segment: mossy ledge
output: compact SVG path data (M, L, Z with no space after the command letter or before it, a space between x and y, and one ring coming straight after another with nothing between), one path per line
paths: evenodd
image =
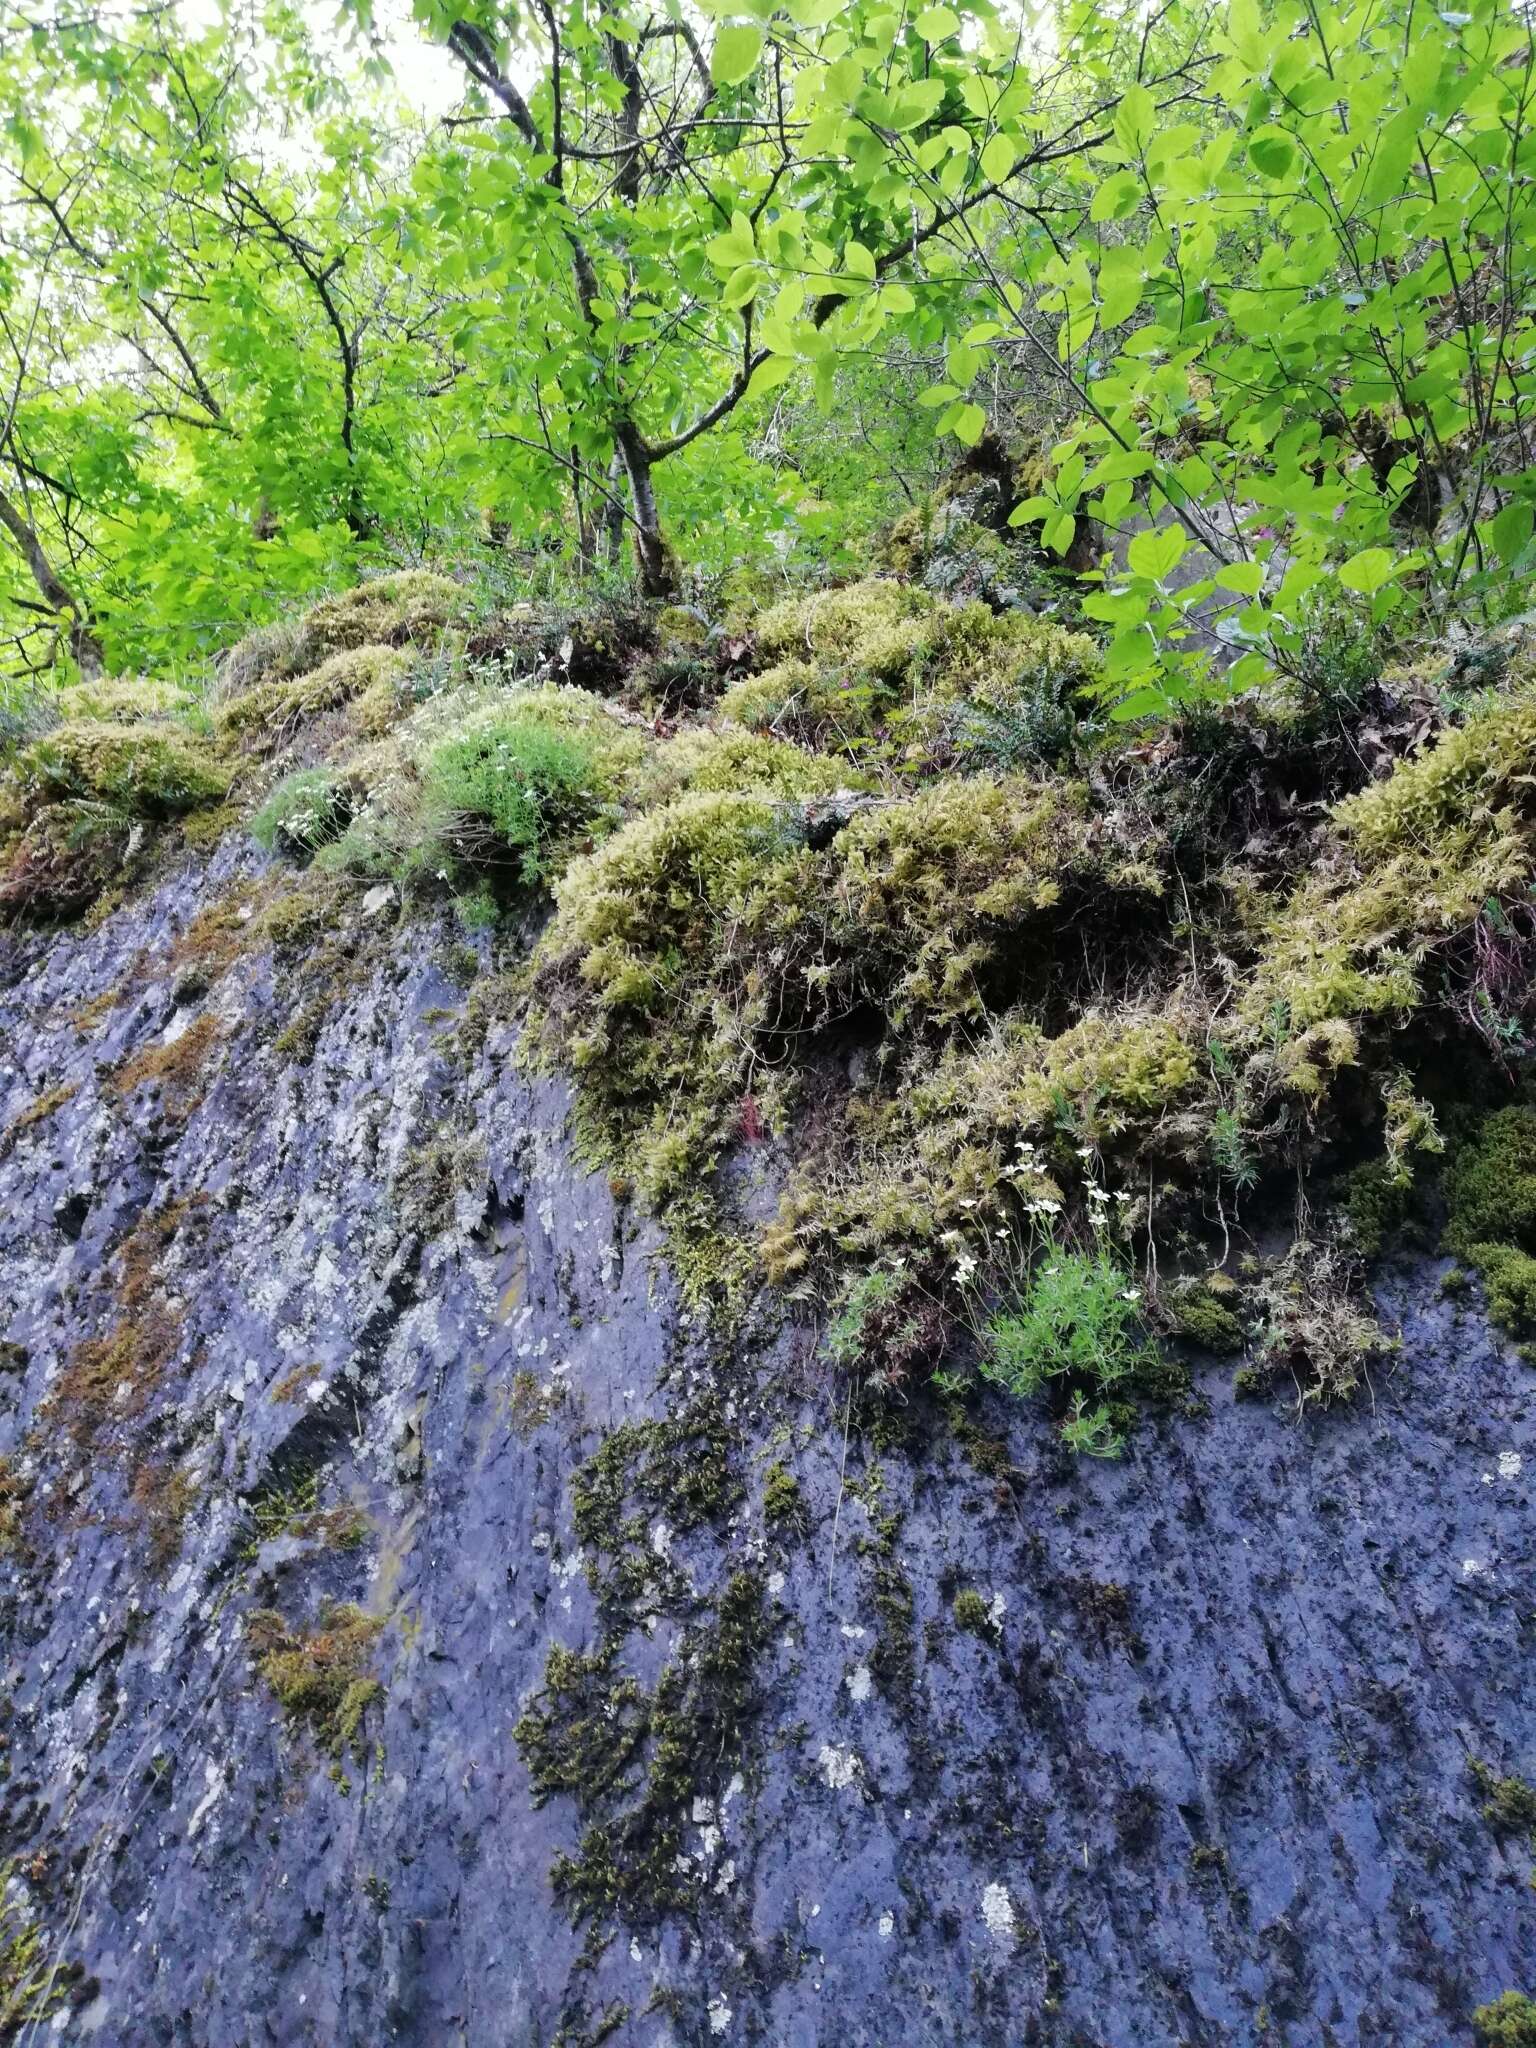
M500 1013L521 1020L521 1057L572 1075L582 1155L663 1219L689 1302L739 1312L764 1279L841 1315L873 1279L886 1310L855 1328L841 1365L877 1387L918 1380L967 1351L967 1332L1051 1250L1100 1243L1107 1220L1128 1276L1156 1238L1177 1240L1175 1284L1147 1289L1147 1323L1211 1353L1242 1350L1250 1325L1215 1291L1245 1207L1350 1153L1357 1168L1313 1255L1343 1302L1334 1329L1365 1360L1360 1258L1380 1250L1418 1165L1442 1153L1443 1074L1470 1055L1495 1106L1527 1026L1536 705L1529 648L1504 649L1495 690L1445 709L1426 739L1364 788L1357 752L1324 741L1283 697L1190 716L1151 750L1105 723L1097 642L1075 623L881 577L792 597L720 626L693 609L531 604L491 620L452 578L409 570L325 600L291 625L256 632L224 661L211 705L149 682L101 684L12 761L12 910L61 916L157 837L174 852L186 813L239 806L271 851L309 872L259 923L279 951L323 957L329 890L386 888L405 905L448 893L502 968ZM1536 1256L1518 1217L1505 1228L1455 1222L1448 1245L1482 1274L1495 1314L1519 1336L1536 1327ZM193 1100L219 1027L204 1016L178 1042L137 1055L116 1077L120 1093L153 1080L173 1116ZM1272 1285L1255 1383L1284 1355L1305 1402L1347 1397L1365 1374L1317 1367ZM359 955L349 937L275 1040L278 1054L307 1059ZM1247 792L1264 755L1314 792L1305 813L1271 780L1260 830ZM1081 1448L1117 1443L1118 1424L1089 1429L1082 1381L1064 1418ZM779 1189L775 1216L739 1200L758 1157Z

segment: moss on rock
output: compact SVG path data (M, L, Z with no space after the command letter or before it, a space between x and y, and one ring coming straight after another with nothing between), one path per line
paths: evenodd
M223 800L231 779L212 748L192 733L167 724L127 726L104 720L77 720L60 725L22 751L15 769L24 789L36 800L89 799L145 819L163 819Z

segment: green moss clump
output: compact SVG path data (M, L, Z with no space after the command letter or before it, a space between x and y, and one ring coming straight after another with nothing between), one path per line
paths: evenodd
M1536 1108L1516 1103L1487 1115L1457 1151L1446 1174L1447 1217L1444 1246L1476 1269L1483 1282L1492 1319L1518 1338L1536 1337Z
M1525 1340L1536 1336L1536 1257L1514 1246L1495 1244L1475 1244L1467 1247L1467 1259L1478 1271L1483 1282L1489 1313L1493 1320L1512 1335Z
M57 692L56 708L64 722L84 720L135 725L164 718L187 717L198 713L198 698L174 682L141 677L117 677L73 684Z
M873 787L872 782L843 759L831 758L765 734L730 728L680 733L660 750L647 794L649 801L665 801L683 792L760 794L783 798L803 798Z
M1059 705L1095 682L1100 661L1093 641L1022 611L995 616L985 604L950 605L911 585L876 579L783 602L763 615L756 627L756 650L766 667L727 690L719 708L729 718L829 747L858 743L888 727L894 747L927 749L946 734L952 745L970 717L982 759L1028 758L1028 744L1010 750L1008 728L1046 699Z
M1521 1834L1536 1840L1536 1787L1514 1774L1501 1776L1486 1762L1474 1758L1468 1765L1469 1774L1483 1799L1482 1816L1497 1834Z
M954 1626L959 1630L969 1632L985 1640L990 1638L994 1633L988 1604L979 1591L973 1588L965 1588L955 1594L951 1610Z
M416 569L383 576L319 601L298 622L258 628L226 656L221 675L227 690L239 692L260 681L306 674L334 653L381 646L433 645L447 627L467 619L472 605L466 588L435 572Z
M22 751L16 765L24 789L40 800L89 799L144 819L162 819L221 801L229 789L229 774L205 741L172 725L126 726L110 722L81 720L60 725Z
M412 666L410 656L384 644L343 648L295 678L281 675L260 680L240 694L227 699L216 714L216 725L223 734L256 737L267 749L285 743L309 720L366 696L372 706L366 723L380 723L376 715L386 703L399 709L399 691ZM383 719L381 729L386 729L391 719Z
M1377 1257L1390 1237L1400 1228L1406 1215L1409 1189L1385 1158L1366 1161L1350 1171L1343 1182L1342 1205L1354 1244L1367 1259Z
M1473 2025L1485 2048L1536 2048L1536 1999L1517 1991L1507 1990L1495 2000L1478 2008L1473 2015Z
M323 1608L313 1631L295 1631L274 1610L257 1610L248 1621L248 1636L260 1674L292 1724L307 1726L320 1750L338 1760L348 1748L359 1757L364 1753L359 1730L367 1708L383 1695L384 1685L366 1671L370 1655L384 1624L350 1603Z
M1170 1317L1177 1332L1201 1348L1218 1356L1226 1356L1241 1351L1245 1341L1244 1327L1236 1314L1207 1286L1195 1285L1178 1289L1168 1303Z
M765 1475L763 1491L763 1510L765 1521L771 1525L798 1522L803 1518L804 1509L799 1482L783 1463L776 1462L770 1465Z
M1326 863L1273 914L1268 940L1246 987L1241 1014L1246 1029L1260 1040L1278 1015L1285 1029L1276 1053L1277 1078L1287 1087L1314 1097L1324 1092L1329 1071L1357 1061L1366 1029L1399 1023L1423 1004L1427 967L1448 955L1507 892L1525 890L1536 850L1536 808L1529 768L1536 741L1536 697L1497 700L1462 727L1448 730L1389 777L1334 807L1344 857Z
M690 1629L650 1693L616 1674L617 1644L612 1638L594 1657L580 1657L559 1647L551 1653L544 1686L513 1732L539 1798L561 1790L574 1796L584 1829L577 1853L556 1858L551 1881L576 1922L591 1915L644 1925L665 1912L686 1911L696 1900L700 1876L683 1850L685 1829L695 1798L712 1790L715 1773L726 1770L752 1709L755 1662L768 1634L760 1580L750 1572L737 1572L726 1583L710 1623Z
M1448 1209L1445 1244L1456 1255L1470 1257L1473 1243L1503 1242L1536 1251L1536 1108L1517 1103L1485 1116L1472 1138L1460 1147L1447 1171L1445 1184Z

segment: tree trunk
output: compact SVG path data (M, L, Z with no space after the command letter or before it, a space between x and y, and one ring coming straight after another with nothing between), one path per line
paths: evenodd
M642 589L647 598L671 597L676 591L676 566L660 528L652 478L652 459L640 434L631 421L619 426L615 437L628 479L635 523L634 542Z
M621 457L616 451L609 465L608 482L609 495L604 502L602 513L602 558L606 565L616 568L621 558L624 534L624 517L621 493L624 482L624 470Z
M104 653L86 610L51 565L35 529L7 493L0 490L0 523L8 530L19 547L43 599L66 633L67 643L85 681L101 676L105 665Z

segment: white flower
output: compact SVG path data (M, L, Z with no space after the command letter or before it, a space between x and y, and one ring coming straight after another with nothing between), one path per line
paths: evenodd
M1083 1160L1087 1160L1093 1157L1093 1147L1084 1145L1076 1148L1077 1156Z
M1133 1304L1141 1299L1141 1290L1137 1288L1130 1288L1121 1291L1121 1298Z

